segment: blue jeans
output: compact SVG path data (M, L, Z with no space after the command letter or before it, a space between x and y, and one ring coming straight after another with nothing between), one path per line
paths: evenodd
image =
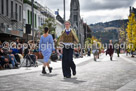
M62 59L62 55L60 55L60 61Z
M9 59L13 67L15 67L15 65L17 62L14 56L9 55Z

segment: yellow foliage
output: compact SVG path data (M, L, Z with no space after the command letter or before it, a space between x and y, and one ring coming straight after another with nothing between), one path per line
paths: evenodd
M127 30L126 28L127 34L127 42L128 46L131 44L133 44L133 47L130 47L131 50L135 50L136 48L136 23L135 18L136 18L134 13L130 13L132 14L128 17L129 22L128 20Z

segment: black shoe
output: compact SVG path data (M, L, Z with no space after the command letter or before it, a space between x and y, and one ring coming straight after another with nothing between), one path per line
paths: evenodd
M53 68L51 67L48 68L50 73L52 73Z
M110 59L112 62L112 57Z
M71 78L71 76L66 76L66 78Z
M76 71L73 71L73 76L77 75L76 74Z
M96 61L96 58L94 58L94 61Z
M43 67L42 72L42 74L46 74L45 67Z

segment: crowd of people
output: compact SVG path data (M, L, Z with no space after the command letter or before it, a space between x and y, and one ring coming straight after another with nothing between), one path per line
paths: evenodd
M26 46L21 43L19 39L16 39L16 41L8 42L3 42L3 44L0 40L0 69L15 69L20 68L22 62L21 61L22 59L26 59L26 65L25 65L26 67L29 66L31 67L33 64L38 64L37 61L38 58L41 59L44 57L40 57L43 55L39 55L39 46L38 48L39 44L39 40L37 43L33 43L32 39L31 41L28 41L28 43L24 43L29 45L28 48L25 49ZM83 57L80 55L82 55L81 51L85 51L86 50L81 50L81 48L79 47L77 48L75 48L74 51L74 56L75 58L79 58ZM62 61L63 49L60 47L56 47L55 50L58 56L58 60Z
M18 38L16 41L13 41L12 46L7 42L3 42L5 43L0 42L0 69L8 69L19 68L21 64L21 59L27 58L26 59L26 66L31 66L33 65L38 66L37 63L37 58L41 59L44 57L39 57L43 55L39 55L39 40L37 43L33 43L33 41L30 41L26 44L30 45L26 49L22 47L26 47L21 45L24 43L20 43ZM95 62L98 57L99 59L99 56L100 52L101 54L100 49L97 49L96 46L89 47L85 49L80 48L80 46L75 48L74 47L73 54L74 58L81 58L85 55L87 54L87 56L91 56L91 52L94 56L94 60ZM109 46L106 51L106 55L109 54L110 58L111 62L112 60L112 56L113 58L114 49L116 52L118 57L119 57L120 51L120 46L119 48L115 50L116 49L112 48L112 42L110 39ZM63 55L63 49L60 47L56 47L55 50L56 54L57 52L58 60L62 61ZM33 45L34 44L36 45Z
M37 47L34 48L33 46L30 48L29 49L24 47L23 45L22 47L23 43L20 43L18 38L16 41L8 42L0 42L0 69L15 69L20 67L21 63L21 59L26 58L26 66L28 66L28 62L31 62L29 66L31 66L32 62L33 64L37 64L37 62L36 62L38 57L35 55L34 56L34 52L38 51ZM31 44L31 42L28 43ZM29 60L32 59L32 61Z

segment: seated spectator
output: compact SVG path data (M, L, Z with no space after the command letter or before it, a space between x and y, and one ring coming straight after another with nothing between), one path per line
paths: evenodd
M6 56L9 58L9 62L13 65L12 66L11 68L18 68L19 63L17 61L15 58L14 54L12 54L12 50L10 50L9 43L6 43L2 50L3 50L3 52L5 55Z
M75 57L78 58L79 56L79 52L77 48L75 48L74 51Z
M11 51L12 49L12 55L13 53L18 63L19 62L20 64L20 59L23 58L22 53L22 49L20 44L19 43L16 49L16 44L15 42L12 46Z
M39 47L35 47L33 51L34 52L38 52L39 51Z
M12 46L11 51L12 49L12 54L14 54L14 55L19 53L19 51L16 47L16 46L15 42Z
M38 66L37 59L39 58L35 55L34 55L32 50L30 50L32 51L28 50L28 54L26 54L26 66L28 66L28 61L30 64L30 68L33 63L34 66Z
M34 65L38 63L37 62L38 57L34 54L33 55L33 51L30 51L29 54L34 63Z
M2 42L0 40L0 46L2 46Z
M10 67L9 66L9 62L8 58L4 57L4 52L3 54L2 46L0 46L0 68L2 69Z
M22 49L23 51L23 49L21 45L22 44L18 44L17 50L18 48L18 53L22 55L23 53Z
M19 43L17 48L18 50L18 56L21 58L19 59L23 59L23 48L21 43Z

